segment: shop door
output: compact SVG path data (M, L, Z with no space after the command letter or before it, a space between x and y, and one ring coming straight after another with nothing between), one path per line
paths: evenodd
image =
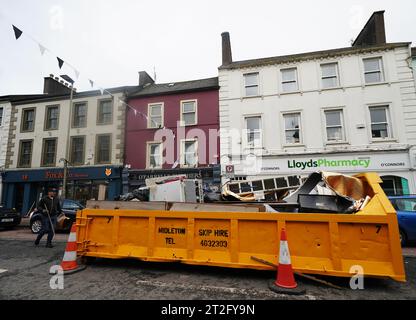
M14 208L16 208L17 212L21 212L23 208L24 194L24 184L17 184L16 186L15 195Z

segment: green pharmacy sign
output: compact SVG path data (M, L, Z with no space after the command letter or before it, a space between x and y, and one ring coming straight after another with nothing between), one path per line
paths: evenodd
M330 160L323 158L319 159L311 159L307 161L288 160L288 168L292 169L297 168L303 170L307 168L315 168L324 167L328 168L353 167L357 167L368 168L370 164L371 160L369 159L348 159Z

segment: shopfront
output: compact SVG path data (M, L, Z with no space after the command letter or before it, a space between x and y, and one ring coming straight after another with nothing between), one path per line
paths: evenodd
M293 156L278 156L262 157L248 156L239 163L234 163L234 168L235 172L232 178L239 180L250 179L261 176L264 177L286 175L304 175L306 176L315 171L330 171L348 174L355 174L365 172L377 172L383 181L382 186L385 191L388 195L399 195L416 193L415 172L410 159L409 152L391 152L349 152L333 154L329 154ZM225 176L225 165L223 165L222 171Z
M34 205L40 198L44 194L46 189L51 186L58 188L62 198L63 172L63 168L57 168L55 169L21 170L6 171L3 176L3 201L6 207L11 208L15 208L24 215L27 214ZM88 200L112 200L121 193L121 168L117 166L103 166L99 167L77 168L69 168L68 172L67 189L67 193L66 198L76 200L83 204Z

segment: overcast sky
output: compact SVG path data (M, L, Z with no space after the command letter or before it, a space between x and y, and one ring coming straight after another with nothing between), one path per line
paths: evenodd
M138 71L144 70L152 75L155 67L158 83L181 81L216 76L218 67L221 63L221 32L226 31L230 32L234 60L241 60L350 46L351 39L355 38L373 11L385 10L386 35L388 43L404 41L416 42L416 0L387 1L383 0L352 1L316 0L312 1L242 0L235 1L215 0L204 1L188 0L154 0L150 1L132 0L38 0L0 0L0 95L23 93L40 93L43 89L43 77L51 74L68 74L75 78L73 70L65 66L61 72L57 65L55 54L60 56L78 69L81 74L75 86L80 90L89 90L89 77L105 88L126 85L136 85L138 81ZM26 36L28 34L53 52L41 56L38 46ZM11 26L11 22L24 31L23 36L16 42Z

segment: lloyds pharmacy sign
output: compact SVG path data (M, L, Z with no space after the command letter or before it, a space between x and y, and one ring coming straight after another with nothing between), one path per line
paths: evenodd
M362 171L366 170L377 171L390 171L401 170L410 168L409 153L384 153L382 154L376 154L372 155L364 154L351 157L351 156L316 157L304 158L297 157L289 158L275 158L261 159L260 166L262 173L270 172L289 173L306 171L310 172L318 170L347 171Z
M334 160L323 158L315 160L311 159L307 161L288 160L288 168L292 169L293 168L299 168L303 171L305 168L336 167L334 168L345 167L357 167L368 168L371 162L371 159L346 159Z

